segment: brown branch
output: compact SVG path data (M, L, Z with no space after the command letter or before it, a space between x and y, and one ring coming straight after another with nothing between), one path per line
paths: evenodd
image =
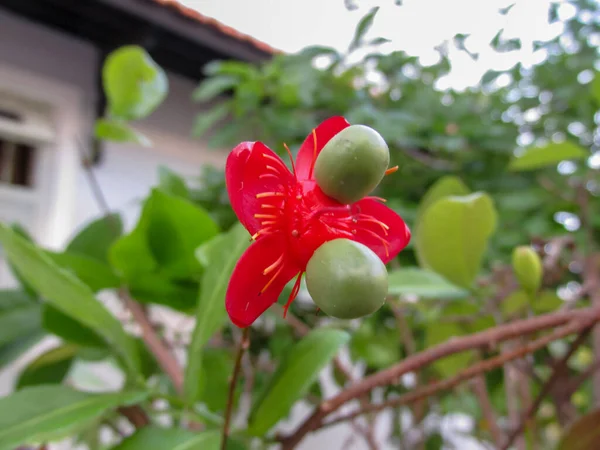
M474 378L472 386L473 391L480 403L483 416L488 424L491 435L497 447L501 445L502 441L502 436L501 431L498 425L497 418L488 394L485 378L483 375L479 375Z
M526 411L522 416L518 425L509 435L504 445L500 447L503 450L509 449L512 444L519 435L524 431L526 424L536 413L545 397L549 394L556 382L563 376L566 369L568 361L575 352L586 340L592 330L593 326L589 326L582 331L574 342L570 345L569 349L565 356L555 364L552 375L542 387L536 398Z
M287 437L280 438L284 449L290 449L295 447L307 433L319 427L325 417L346 403L378 387L393 383L406 373L414 371L437 360L450 355L468 350L479 348L493 347L499 342L562 325L576 319L585 320L597 320L600 315L600 307L566 311L562 311L508 323L471 335L450 340L407 358L395 365L367 377L350 387L331 399L324 401L305 421L294 433Z
M232 376L229 387L228 397L224 420L224 424L222 433L221 450L225 450L227 446L227 442L228 438L234 399L235 391L239 374L241 370L241 364L244 353L249 346L249 336L250 328L248 327L244 329L239 345Z
M430 384L420 389L408 393L380 404L373 404L365 408L337 418L326 423L322 426L329 426L352 419L369 412L377 412L392 407L397 407L413 403L435 394L441 391L450 389L467 380L504 365L508 362L522 357L545 347L551 342L579 331L590 326L591 322L600 320L600 314L598 310L593 317L583 318L578 318L569 324L557 329L543 337L528 343L521 347L477 363L454 376L444 380Z
M181 393L183 390L183 371L179 363L167 345L156 332L149 319L143 307L133 299L131 297L127 289L121 288L118 294L125 306L131 313L136 322L140 325L142 333L142 338L146 346L155 357L162 370L170 377L176 390ZM115 236L119 236L119 226L114 217L110 213L110 209L99 182L98 182L83 145L79 140L78 145L83 164L93 196L103 214L107 217L110 225L113 229Z
M584 270L584 285L589 295L591 305L595 307L600 307L600 254L596 253L588 256L585 261ZM592 376L592 381L594 400L594 405L600 408L600 371L595 371ZM600 360L600 327L596 327L593 332L592 339L592 349L596 360Z
M123 406L118 408L117 411L122 415L126 417L132 425L139 429L144 427L150 424L150 420L148 416L144 410L140 406L136 405L130 406Z
M184 381L183 371L174 354L170 351L168 346L156 332L149 319L143 307L131 297L126 289L123 288L119 290L119 297L131 313L134 319L141 328L142 338L146 346L155 357L160 367L170 378L177 392L182 393Z

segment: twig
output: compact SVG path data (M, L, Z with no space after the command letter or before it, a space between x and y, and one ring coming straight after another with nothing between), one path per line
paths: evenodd
M585 341L594 327L590 326L582 331L577 338L571 345L568 351L564 357L556 363L552 375L542 387L537 397L522 416L518 425L509 435L504 445L500 447L503 450L507 450L518 436L522 433L525 428L527 421L533 417L539 408L544 399L552 389L557 380L562 376L567 368L568 361L575 352Z
M183 371L174 354L170 351L168 346L156 332L142 306L131 297L125 288L119 289L119 297L131 313L133 317L140 327L142 334L142 339L150 351L155 357L162 370L169 376L177 392L182 393L184 381Z
M366 408L348 414L327 422L321 426L330 426L344 421L351 420L365 413L381 411L387 408L407 405L415 402L444 390L450 389L467 380L501 366L508 362L522 357L545 347L551 342L589 327L591 322L600 320L600 310L592 317L576 319L571 323L555 330L546 336L530 342L521 347L477 363L454 376L439 382L432 383L424 387L383 403L370 405Z
M489 427L490 433L494 441L496 446L500 446L502 442L502 435L499 427L498 426L497 418L488 394L485 378L482 374L474 378L472 388L474 393L478 399L481 406L483 416L485 419Z
M499 342L511 339L535 332L562 325L576 319L585 320L597 320L600 316L600 307L594 307L566 311L562 311L508 323L471 335L452 339L407 358L395 365L367 377L343 391L331 399L324 401L300 426L292 435L280 439L284 449L293 449L307 433L319 427L325 417L346 403L378 387L392 383L406 373L414 371L437 360L447 356L467 350L492 346Z
M131 311L133 317L140 326L142 331L142 338L148 349L152 352L160 366L171 379L175 388L178 392L182 392L183 388L183 371L179 363L169 349L168 346L155 331L142 306L130 297L129 291L122 287L119 291L119 297L123 302L127 309ZM118 235L118 226L110 213L110 209L101 187L96 177L82 142L78 142L79 151L82 158L84 167L92 193L100 209L107 219L113 228L115 235Z
M246 350L249 346L249 337L250 327L244 328L244 330L239 344L232 377L230 383L227 404L224 418L224 422L222 434L221 450L225 450L227 446L227 442L228 438L234 399L237 382L241 367L242 358Z
M130 406L123 406L118 408L117 411L122 415L126 417L132 425L139 429L144 427L150 424L150 419L142 408L136 405Z

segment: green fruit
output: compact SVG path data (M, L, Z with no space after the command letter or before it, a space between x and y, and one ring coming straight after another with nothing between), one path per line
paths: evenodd
M354 203L369 194L381 181L388 167L390 159L388 146L380 134L371 128L363 125L353 125L344 129L333 137L324 147L317 158L314 169L315 178L322 191L329 196L344 204Z
M528 246L521 246L514 249L512 256L512 264L515 275L520 284L528 293L533 294L538 291L542 283L543 269L542 262L539 256L534 249Z
M346 239L336 239L321 245L315 252L309 261L306 271L306 281L308 290L314 302L322 311L331 316L342 319L352 319L362 317L376 311L384 304L388 289L388 275L384 264L376 254L363 244Z

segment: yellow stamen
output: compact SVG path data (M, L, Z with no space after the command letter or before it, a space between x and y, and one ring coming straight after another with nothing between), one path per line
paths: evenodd
M283 197L284 195L283 193L279 192L264 192L256 195L256 198L275 197Z
M268 174L262 174L257 178L261 179L271 177L276 179L280 179L277 176L277 175L270 173L266 173Z
M275 280L279 275L283 269L284 266L282 265L273 276L262 289L259 294L259 295L264 293Z
M277 217L276 215L268 214L254 214L254 218L261 219L276 219Z
M261 204L261 208L266 208L264 209L271 208L276 208L276 206L275 205L267 204Z
M274 156L269 154L264 153L261 155L266 158L276 162L278 163L282 162L278 158Z
M296 176L296 172L295 167L293 156L291 151L285 142L283 145L287 152L289 156L291 163L292 169L294 176Z
M277 173L278 174L280 174L279 170L277 168L270 165L267 165L266 168L267 169L271 170Z
M279 266L283 260L284 254L281 254L279 258L272 264L266 268L263 272L263 275L267 275Z

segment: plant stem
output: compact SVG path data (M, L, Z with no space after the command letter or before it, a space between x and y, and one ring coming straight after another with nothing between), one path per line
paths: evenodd
M244 353L249 346L249 337L250 327L246 327L243 331L242 337L239 344L232 377L230 383L227 404L224 418L224 422L222 434L221 450L225 450L227 446L227 442L228 438L234 399L235 390L239 374L241 370L241 364Z

